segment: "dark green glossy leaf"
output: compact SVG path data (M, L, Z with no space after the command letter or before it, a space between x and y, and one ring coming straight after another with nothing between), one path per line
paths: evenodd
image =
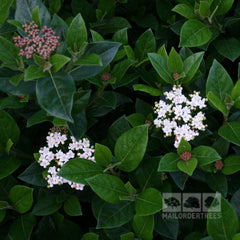
M133 171L138 166L142 159L145 153L147 145L148 139L148 125L141 125L129 130L119 137L116 143L114 151L115 153L116 161L120 163L119 168L120 169L124 171L129 172Z
M227 200L223 198L219 193L216 198L213 201L208 212L207 227L208 234L214 239L223 240L232 239L233 237L237 232L239 228L239 223L238 218L232 207L228 202ZM217 212L221 214L219 218L214 218L210 217L210 215L216 212L216 206L218 210Z
M48 73L47 72L43 72L43 69L41 67L34 65L32 65L28 67L25 72L24 77L24 81L28 81L36 79L43 78L48 76Z
M179 145L177 149L178 154L180 155L185 152L191 152L191 145L183 138L181 138Z
M168 153L164 155L161 159L159 164L158 171L177 171L179 170L177 166L178 161L181 160L178 154L174 153Z
M43 109L53 116L61 118L66 120L72 122L71 112L73 103L73 97L75 90L75 84L73 78L68 74L64 72L60 72L48 77L37 80L36 91L38 102Z
M2 24L5 20L7 16L9 8L10 8L13 2L13 0L5 1L6 0L1 0L0 3L1 8L0 11L0 24Z
M124 201L118 204L104 203L99 210L97 227L98 229L103 228L117 228L123 225L128 222L133 218L134 212L134 202Z
M77 216L82 215L82 212L80 203L77 197L73 195L72 195L70 196L69 196L67 200L64 203L64 209L67 214L71 216Z
M86 179L94 176L103 172L103 168L92 161L91 160L75 158L70 160L63 166L58 174L60 176L64 178L73 182L84 184L88 183L87 182Z
M84 42L87 42L87 30L85 24L85 23L80 13L78 13L78 14L73 20L71 24L68 29L67 38L67 45L73 50L71 51L77 52L80 50Z
M165 58L158 54L154 53L149 53L148 56L154 68L157 72L158 74L165 82L169 83L173 83L173 78L171 74L168 69L167 64L167 60Z
M47 185L47 183L45 179L43 178L42 173L45 170L36 162L34 162L23 171L18 177L21 180L27 183L37 186L46 187Z
M212 34L207 25L198 20L192 19L191 19L184 23L184 24L182 27L180 37L180 42L179 46L182 47L195 47L200 46L208 42L211 38Z
M115 176L107 174L99 174L95 176L86 180L96 194L104 200L111 203L120 203L120 197L123 196L128 195L128 193L125 188L124 184L121 179Z
M226 94L231 94L233 87L233 83L231 78L227 72L222 65L215 60L214 61L209 73L206 86L206 92L212 91L222 102L224 102Z
M32 231L36 223L36 217L30 214L26 214L28 215L20 215L18 219L13 222L10 227L8 234L5 239L6 240L30 240Z
M183 67L183 63L181 58L178 54L174 48L173 46L172 48L169 55L168 60L168 68L171 72L175 73L179 73L181 72Z
M135 47L134 51L135 55L139 62L146 58L148 53L157 51L156 50L156 41L152 31L149 29L140 36L137 41Z
M100 72L112 61L116 54L121 44L120 43L105 41L103 42L96 42L88 44L85 49L83 56L86 56L90 54L97 54L101 59L103 66L78 66L73 68L70 72L74 79L78 81L84 79L94 76Z
M134 85L133 86L134 90L136 91L140 91L145 92L153 96L158 96L163 95L162 91L156 88L151 87L143 84L136 84Z
M239 146L240 146L240 122L229 122L220 127L219 131L218 132L219 135L228 141L233 143Z
M44 216L52 214L57 211L57 210L61 208L62 204L62 202L58 200L58 196L56 195L50 195L40 199L35 205L32 211L32 215L33 214L37 216Z
M198 146L192 150L192 157L197 159L198 160L198 164L199 166L203 166L221 159L221 157L216 151L216 150L210 147L206 146Z
M181 3L183 4L179 4L175 6L172 10L173 11L185 17L185 18L192 19L196 19L197 17L197 16L194 12L194 8L190 6L187 4Z
M18 169L21 163L16 157L8 156L4 157L1 157L0 162L0 179L4 178L5 177L6 177L12 173L17 169Z
M224 114L227 115L228 111L226 107L222 101L211 91L209 91L207 95L208 100L209 100L214 107L215 108L220 111Z
M80 65L89 66L103 66L101 58L96 54L88 54L90 55L80 57L75 63L75 65L77 65L82 66Z
M32 207L33 201L33 191L34 189L24 186L20 185L16 185L10 190L9 197L10 199L13 204L14 208L20 213L24 213L28 211Z
M190 176L192 175L197 166L198 161L197 160L196 158L191 158L190 160L186 161L180 160L177 164L178 168L182 171L186 173Z
M153 188L147 188L145 191L138 195L135 204L136 214L140 216L146 216L154 214L158 212L164 208L164 201L162 197L160 192L157 189Z
M154 219L154 217L153 215L147 216L141 216L135 215L133 221L133 227L134 231L138 237L139 237L143 240L152 240L153 238Z
M112 160L112 154L108 147L105 146L97 143L95 145L95 150L94 155L96 163L102 166L106 166L110 164Z
M56 54L51 57L50 58L50 63L52 64L52 68L50 69L54 72L57 72L58 71L67 63L71 60L70 58L63 55L57 54Z
M228 156L225 160L224 158L223 165L224 163L223 167L222 172L227 175L233 174L239 171L240 171L240 156L235 155L232 155Z

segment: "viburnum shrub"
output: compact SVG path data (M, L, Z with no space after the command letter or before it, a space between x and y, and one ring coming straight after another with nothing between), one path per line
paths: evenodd
M240 194L240 48L239 18L240 2L235 0L178 0L146 1L124 0L73 0L69 1L51 0L26 0L6 1L0 0L0 203L0 239L7 240L137 240L177 239L182 240L236 240L240 238L239 220Z

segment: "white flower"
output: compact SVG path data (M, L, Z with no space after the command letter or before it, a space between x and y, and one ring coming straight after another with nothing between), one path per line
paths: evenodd
M65 179L57 175L57 174L61 167L71 159L75 158L79 156L79 157L87 159L91 161L95 161L94 156L94 148L90 145L90 141L86 138L78 141L72 136L69 138L73 141L67 145L67 141L68 139L66 135L59 132L49 133L49 134L46 138L47 142L47 146L44 147L39 150L40 156L39 163L42 167L47 168L48 175L46 177L49 187L53 187L55 185L60 185L65 183L69 184L73 188L79 190L83 190L84 185L82 184L72 182Z
M206 107L206 99L200 97L199 92L195 92L189 95L191 99L189 101L187 98L182 92L182 87L178 86L173 86L172 90L164 93L167 102L161 100L157 103L155 103L155 113L157 114L157 118L154 121L154 125L158 128L162 128L162 129L166 136L171 136L173 132L175 136L175 141L174 146L177 148L180 142L181 138L183 138L187 141L192 141L195 137L199 135L198 130L205 130L206 126L203 124L203 120L205 120L205 116L202 112L198 112L195 116L195 113L196 109Z

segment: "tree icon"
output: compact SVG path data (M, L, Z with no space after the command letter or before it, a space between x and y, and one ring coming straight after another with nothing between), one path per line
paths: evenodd
M213 207L215 207L219 205L219 203L218 199L215 199L215 202L214 199L212 196L210 196L206 198L204 202L204 206L208 208L210 207L213 202L212 208Z
M184 206L186 208L200 208L199 199L195 197L190 197L185 201Z
M167 205L173 209L175 207L181 206L180 205L180 203L178 199L173 197L168 197L170 198L164 199L164 200Z

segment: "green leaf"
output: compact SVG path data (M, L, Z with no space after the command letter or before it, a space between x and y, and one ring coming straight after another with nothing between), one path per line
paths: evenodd
M95 147L94 156L96 163L102 166L106 166L110 164L112 161L112 154L108 147L105 146L97 143L96 142Z
M99 212L97 218L97 229L117 228L129 222L133 218L134 214L134 203L132 202L126 201L122 201L122 202L118 204L104 203L99 210Z
M168 63L168 68L171 72L175 73L179 73L181 72L183 67L183 63L181 58L178 54L174 48L173 46L172 48L169 55L167 63Z
M67 200L64 203L64 211L70 216L78 216L82 215L82 212L80 203L77 197L73 195L69 196Z
M180 155L185 152L191 152L191 145L183 138L181 138L179 145L177 149L178 154Z
M215 108L220 111L224 114L227 115L228 113L228 111L226 107L222 101L211 91L209 91L207 95L208 100L209 100L214 107Z
M82 66L80 65L89 66L103 66L101 58L96 54L88 54L90 55L83 56L78 59L75 63L75 65L79 65Z
M146 216L154 214L158 212L164 208L164 201L160 192L154 188L147 188L145 191L138 195L135 204L136 214L140 216Z
M90 96L91 94L91 90L85 90L87 91L82 90L75 93L74 96L73 107L72 112L71 114L74 121L74 123L70 123L70 122L67 123L72 136L74 136L76 140L78 140L84 135L87 130L87 120L85 110L89 101Z
M158 96L163 95L162 91L156 88L148 86L149 85L141 84L134 84L133 87L135 91L140 91L145 92L153 96Z
M58 72L66 63L68 63L71 59L63 55L57 54L56 54L50 57L50 63L52 64L52 68L50 69L54 72Z
M1 179L8 176L9 175L18 169L21 164L20 160L14 157L10 156L5 156L7 157L1 157L0 162L0 179Z
M126 118L132 126L133 127L134 127L144 124L146 119L144 115L139 113L134 113L132 114L127 117Z
M33 9L32 14L32 21L33 21L37 24L39 29L41 29L41 25L39 13L39 6L37 6Z
M212 34L210 30L207 25L198 20L192 19L190 19L184 23L181 29L180 38L180 42L179 46L182 47L195 47L200 46L208 42L211 38Z
M41 67L34 65L32 65L28 67L25 72L24 77L24 81L29 81L41 78L47 77L48 75L48 73L47 72L43 72L43 69Z
M137 168L137 167L141 161L145 153L147 145L148 139L148 125L142 125L131 129L126 132L119 137L116 143L114 151L115 153L116 161L120 163L119 168L121 170L128 172L130 172Z
M0 110L0 153L5 151L5 148L7 143L9 139L15 144L17 143L20 135L20 131L15 121L9 114L2 110Z
M48 26L50 25L51 17L51 16L46 7L42 2L43 1L38 0L30 1L26 0L22 0L20 1L16 1L17 8L16 9L15 16L15 20L17 20L23 24L25 24L26 21L31 22L32 20L32 12L38 5L39 9L39 17L41 22L41 26L47 25Z
M68 180L76 183L87 184L87 183L86 179L94 176L103 172L103 168L92 161L87 159L76 158L70 160L65 164L63 166L58 174L60 176Z
M167 53L165 44L164 44L158 49L157 54L158 54L165 58L167 61L168 57L168 54Z
M216 9L214 8L218 7L216 12L215 14L216 16L225 14L226 13L230 10L234 2L234 0L223 0L225 1L219 0L214 0L212 6L211 5L212 9Z
M120 30L115 33L114 34L112 39L113 40L111 41L120 42L125 45L129 44L128 43L128 39L127 30L129 28L124 28Z
M130 232L128 233L123 234L119 237L121 237L121 240L134 240L135 239L134 236L135 236L134 233Z
M43 68L46 64L46 60L45 59L41 57L36 54L33 54L33 58L35 63L39 66Z
M126 45L125 47L124 45L124 49L126 53L129 60L135 60L135 55L133 50L130 45Z
M97 234L93 233L86 233L82 236L81 240L99 240L99 236Z
M141 216L135 215L133 220L133 224L132 224L134 231L138 237L142 239L143 240L152 240L153 238L154 219L154 217L153 215L147 216Z
M239 233L235 235L234 236L232 239L233 240L240 240L240 233Z
M16 67L18 67L18 62L20 62L20 57L18 56L19 50L20 49L13 44L13 43L6 39L1 36L0 37L0 47L1 51L0 52L0 60L5 64L10 65Z
M8 232L8 234L5 239L6 240L30 240L32 231L36 223L36 219L33 215L29 214L25 214L27 215L20 215L19 218L12 223Z
M0 201L0 210L12 209L12 208L11 204L10 206L8 202L4 201Z
M104 25L101 25L101 32L103 35L111 33L114 33L122 29L127 28L131 28L131 26L128 21L128 20L122 17L112 17L106 21Z
M182 81L183 84L189 84L193 78L197 71L201 63L203 58L204 52L200 52L193 54L185 59L183 65L183 71L185 74L185 76L183 80Z
M37 124L47 121L52 121L52 117L48 116L46 112L43 110L41 110L37 112L30 117L28 119L27 123L27 127L30 127Z
M58 72L51 76L41 79L37 81L36 89L36 93L39 105L46 111L53 116L61 118L66 120L72 122L71 112L73 103L73 97L75 90L75 84L73 78L68 74L64 72Z
M1 8L0 9L0 24L2 24L5 20L7 16L9 9L11 6L13 2L13 0L5 1L6 0L1 0L0 3Z
M149 53L148 56L154 68L157 72L160 77L166 82L169 83L173 83L173 78L171 74L168 70L167 61L165 58L158 54L154 53Z
M10 189L9 197L15 208L19 213L24 213L28 211L32 207L33 201L33 188L31 188L24 186L21 185L17 185Z
M112 76L116 78L116 84L115 82L114 87L117 87L125 85L125 78L123 78L127 71L135 62L135 61L127 59L124 60L115 64L112 71L111 72ZM128 84L127 82L126 84Z
M161 159L159 164L158 171L165 171L169 172L174 171L179 171L178 167L177 166L178 161L181 160L178 154L174 153L168 153L164 155Z
M233 87L233 83L231 78L227 72L222 65L215 60L214 61L209 73L206 86L206 92L212 91L223 103L227 94L231 94Z
M194 12L194 8L191 6L187 4L181 3L183 4L179 4L175 6L172 10L173 11L181 15L186 18L191 19L196 19L197 17L197 16Z
M47 182L43 177L42 175L43 169L37 162L34 162L23 171L18 177L21 180L27 183L38 186L45 187L47 186Z
M107 174L98 174L93 177L86 180L92 189L99 197L108 202L113 203L120 203L120 197L123 196L128 195L128 193L125 188L124 184L121 179L115 176Z
M210 7L211 3L207 1L200 1L200 5L199 10L201 16L204 17L204 18L209 16L210 12Z
M223 163L223 167L222 172L227 175L233 174L239 171L240 171L240 156L235 155L231 155L229 156L225 159L224 159Z
M226 38L221 37L214 41L214 45L217 51L223 56L229 59L233 62L240 56L240 41L239 41L235 38L230 38L226 39Z
M240 146L240 122L229 122L220 127L219 131L218 132L219 135L228 141L233 143L239 146Z
M225 197L227 196L228 189L228 185L226 177L222 172L219 171L215 173L207 173L206 176L206 182L211 189L216 192L220 192L224 198Z
M72 77L78 81L89 78L89 77L97 75L100 72L113 60L121 44L120 43L105 41L104 42L100 42L90 43L86 46L83 56L86 56L92 54L96 54L101 58L103 66L78 66L70 70Z
M198 146L192 150L192 157L197 159L198 161L198 165L200 166L204 166L211 163L221 159L221 157L216 151L216 150L210 147L206 146Z
M115 92L111 91L106 91L108 92L104 92L95 102L96 105L99 106L109 107L113 109L115 109L117 104L117 97Z
M231 93L231 98L232 96L233 100L236 100L239 96L240 98L240 78L235 84L235 85Z
M208 211L207 225L207 229L208 233L213 239L224 240L232 239L233 237L237 232L239 228L239 223L238 218L234 210L228 201L223 198L220 194L217 194L217 195L213 201ZM221 214L220 217L216 217L216 218L210 216L217 213Z
M74 52L78 52L83 44L85 43L83 42L87 42L87 31L84 20L79 12L76 17L72 20L71 24L68 29L67 36L67 44Z
M151 29L149 29L146 31L137 39L134 51L135 55L139 62L146 58L148 53L151 52L155 52L156 50L156 42L155 38Z
M55 212L62 207L62 202L58 200L58 196L56 195L50 195L45 197L44 197L39 200L38 201L35 205L32 211L32 215L33 214L37 216L44 216L49 215Z
M90 30L92 37L93 42L105 41L104 40L104 38L97 32L93 30Z
M196 158L191 158L191 159L187 161L183 161L183 160L178 162L177 165L178 168L182 171L186 173L190 176L192 175L197 166L197 164L198 162Z
M162 236L167 237L167 238L176 240L179 232L179 223L178 219L172 218L164 218L162 215L162 213L159 213L155 215L155 225L154 230L159 234Z
M11 77L9 81L15 86L17 86L22 79L24 78L24 74L22 72L21 74L13 75L15 76Z

